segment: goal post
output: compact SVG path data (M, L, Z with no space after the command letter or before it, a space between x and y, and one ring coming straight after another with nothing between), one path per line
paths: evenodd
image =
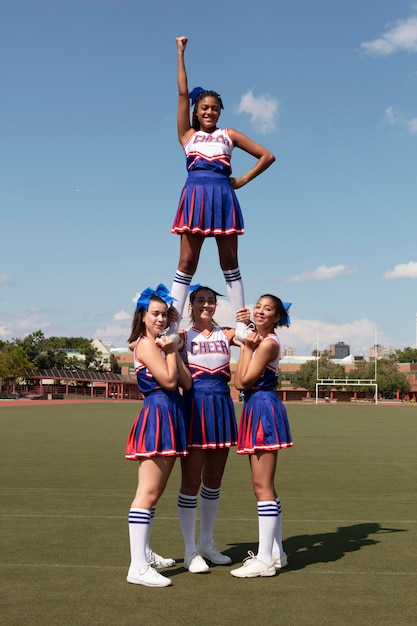
M316 399L315 403L318 404L319 398L319 388L331 386L332 387L351 387L355 388L362 387L374 387L375 389L374 397L375 401L375 404L378 404L378 386L375 379L319 379L316 383Z

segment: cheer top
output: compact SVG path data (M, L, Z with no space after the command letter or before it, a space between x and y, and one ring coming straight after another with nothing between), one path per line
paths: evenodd
M186 158L187 171L202 170L210 170L214 172L228 176L231 176L231 157L234 146L227 129L218 129L212 133L207 133L200 130L194 132L184 146Z
M184 339L185 343L183 351L192 376L194 389L198 390L201 387L209 387L211 391L221 390L221 388L227 387L231 378L230 369L230 348L228 339L224 331L221 327L215 326L208 335L193 327L184 332Z

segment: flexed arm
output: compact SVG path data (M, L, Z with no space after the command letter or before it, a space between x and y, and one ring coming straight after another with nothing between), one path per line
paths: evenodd
M178 138L181 144L184 145L188 139L189 133L191 129L190 116L190 106L187 75L185 66L184 55L186 46L188 41L187 37L182 36L176 38L177 51L178 55L178 100L177 123Z
M268 168L275 160L275 156L262 145L254 141L242 133L234 129L228 129L229 134L235 146L238 147L258 160L253 167L241 177L230 179L232 187L235 189L239 189L258 176Z

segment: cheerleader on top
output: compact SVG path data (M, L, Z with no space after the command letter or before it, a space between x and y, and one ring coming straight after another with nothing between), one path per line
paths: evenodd
M188 177L181 194L179 205L172 229L173 233L180 234L184 232L206 236L229 235L233 234L240 235L244 233L244 221L238 200L230 183L231 165L231 155L234 146L227 130L218 129L211 133L196 131L184 146L187 161Z
M248 183L268 168L275 160L274 155L264 147L233 128L221 129L217 127L223 103L218 93L198 87L188 94L188 83L184 60L184 54L188 39L179 36L176 40L178 56L178 87L179 93L177 123L178 137L186 156L188 177L181 193L179 204L172 227L172 232L181 235L180 256L171 291L176 300L175 307L182 318L189 285L197 268L201 248L205 237L216 237L220 263L226 281L227 291L234 313L245 306L243 284L238 264L237 237L244 233L243 217L235 191ZM257 159L255 165L241 177L231 177L231 155L236 146ZM238 322L236 329L238 337L244 341L245 324ZM190 97L194 108L190 120Z

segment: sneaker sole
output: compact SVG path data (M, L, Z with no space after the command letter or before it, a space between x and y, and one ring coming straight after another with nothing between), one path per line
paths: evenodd
M138 581L137 579L133 579L128 577L126 579L128 583L150 587L161 588L166 587L172 585L172 581L170 579L166 579L168 583L160 584L153 584L142 581Z
M235 573L232 571L230 572L232 576L239 578L246 578L267 577L272 577L276 575L276 571L275 570L272 572L267 572L255 574L247 574L243 575Z

